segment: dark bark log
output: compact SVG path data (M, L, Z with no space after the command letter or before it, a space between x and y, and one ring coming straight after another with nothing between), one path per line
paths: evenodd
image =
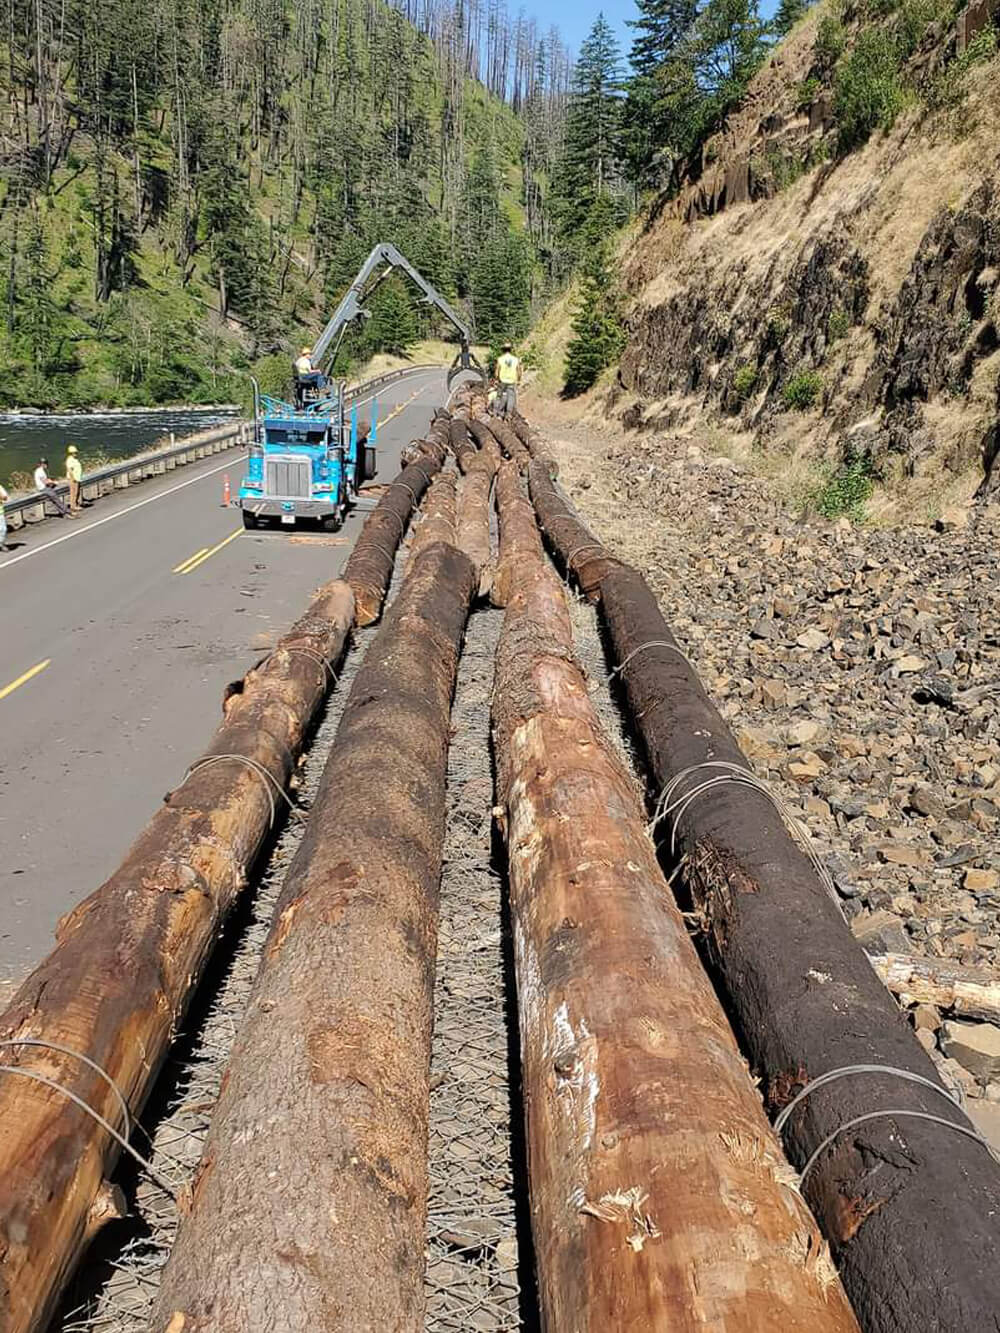
M326 693L353 622L353 594L340 580L326 586L274 651L227 694L224 718L204 758L219 760L199 768L166 799L110 879L60 923L56 947L25 982L0 1020L0 1038L56 1042L86 1055L110 1075L135 1114L140 1111L197 984L222 922L245 884L246 875L267 836L304 739ZM86 1241L102 1179L117 1157L119 1148L96 1122L64 1096L23 1076L0 1077L0 1331L14 1333L41 1328ZM2 1061L56 1080L121 1129L121 1114L115 1091L86 1065L57 1051L25 1046L5 1049ZM270 776L231 758L242 755Z
M505 457L514 462L521 473L526 473L530 462L530 455L509 423L500 417L490 417L487 422L488 427L496 438Z
M423 1328L428 1092L437 921L451 699L474 580L471 563L457 548L438 543L420 552L354 682L305 832L283 888L257 982L211 1124L190 1214L182 1225L162 1283L153 1329L203 1333L272 1333L276 1330L415 1333Z
M438 473L434 478L423 500L418 516L419 520L414 528L411 540L407 569L411 568L422 550L437 542L456 545L456 473L450 470Z
M532 460L538 459L544 461L549 468L551 476L556 477L558 473L558 467L555 461L551 456L540 433L520 412L516 412L511 418L511 424L518 437L527 450Z
M546 460L531 461L528 471L530 496L543 530L548 537L554 554L566 573L575 578L581 590L589 600L597 600L601 581L610 569L621 566L622 562L596 538L577 516L572 506L554 482L551 470Z
M530 561L540 549L540 536L532 504L524 494L516 464L505 460L500 466L497 476L497 508L500 520L499 556L490 591L491 602L498 607L506 606L516 583L519 571L526 560Z
M461 473L467 472L470 463L477 456L477 450L471 439L466 420L456 416L450 421L450 445Z
M397 549L404 536L411 516L433 477L440 469L446 456L444 448L432 441L431 447L407 465L387 488L368 517L345 566L344 577L355 593L357 624L365 626L377 621L392 575Z
M482 421L471 418L468 422L468 429L478 445L480 454L488 459L491 470L491 475L496 472L502 459L499 443L487 425Z
M799 849L768 799L747 787L726 782L703 792L659 827L683 861L683 879L706 925L706 946L771 1106L777 1110L820 1074L855 1064L875 1064L911 1071L941 1087L935 1067L871 966L809 858ZM1000 1167L983 1146L947 1128L905 1115L887 1115L843 1131L817 1159L802 1187L827 1236L860 1322L869 1333L898 1333L902 1330L993 1330L1000 1305L1000 1265L996 1264L997 1219L1000 1215ZM677 646L650 589L637 570L611 560L599 578L583 566L601 605L628 707L658 793L676 779L678 797L727 770L712 767L679 777L696 765L727 763L750 770L732 735ZM824 1140L858 1115L883 1110L939 1115L969 1128L967 1117L929 1089L888 1074L846 1076L812 1093L793 1114L783 1133L791 1161L801 1169ZM568 544L587 540L587 529L567 523L547 530L564 563L573 565Z
M532 529L505 618L498 654L493 704L500 798L508 842L533 1226L544 1327L552 1333L662 1333L857 1330L819 1233L800 1199L721 1008L670 895L645 828L638 793L601 730L572 651L572 632L561 584L542 558L539 535Z

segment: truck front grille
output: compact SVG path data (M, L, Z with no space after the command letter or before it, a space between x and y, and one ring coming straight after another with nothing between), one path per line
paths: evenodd
M265 457L265 494L269 496L288 498L309 498L311 494L311 459L292 455Z

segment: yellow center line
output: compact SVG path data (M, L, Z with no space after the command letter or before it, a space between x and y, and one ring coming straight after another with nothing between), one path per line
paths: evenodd
M174 567L172 572L176 574L184 572L187 565L197 559L201 556L207 553L209 548L204 547Z
M378 422L379 429L383 427L387 424L403 411L412 401L427 389L430 385L424 385L414 393L387 416Z
M241 526L223 540L213 547L195 556L181 572L185 574L189 574L235 539L244 534L244 528Z
M46 659L31 668L5 687L0 690L0 701L11 694L17 689L42 671L50 665L51 659Z

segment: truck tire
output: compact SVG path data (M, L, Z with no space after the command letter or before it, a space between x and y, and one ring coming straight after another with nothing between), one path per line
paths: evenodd
M243 527L248 530L253 530L259 527L259 519L257 515L246 509L242 509Z

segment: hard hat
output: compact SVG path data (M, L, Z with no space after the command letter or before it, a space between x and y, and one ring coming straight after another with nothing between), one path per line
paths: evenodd
M70 444L67 448L67 453L74 455L78 453L77 445Z
M509 341L503 343L502 351L512 351L512 345Z
M311 352L311 348L308 346L306 346L301 349L301 355L309 355Z

